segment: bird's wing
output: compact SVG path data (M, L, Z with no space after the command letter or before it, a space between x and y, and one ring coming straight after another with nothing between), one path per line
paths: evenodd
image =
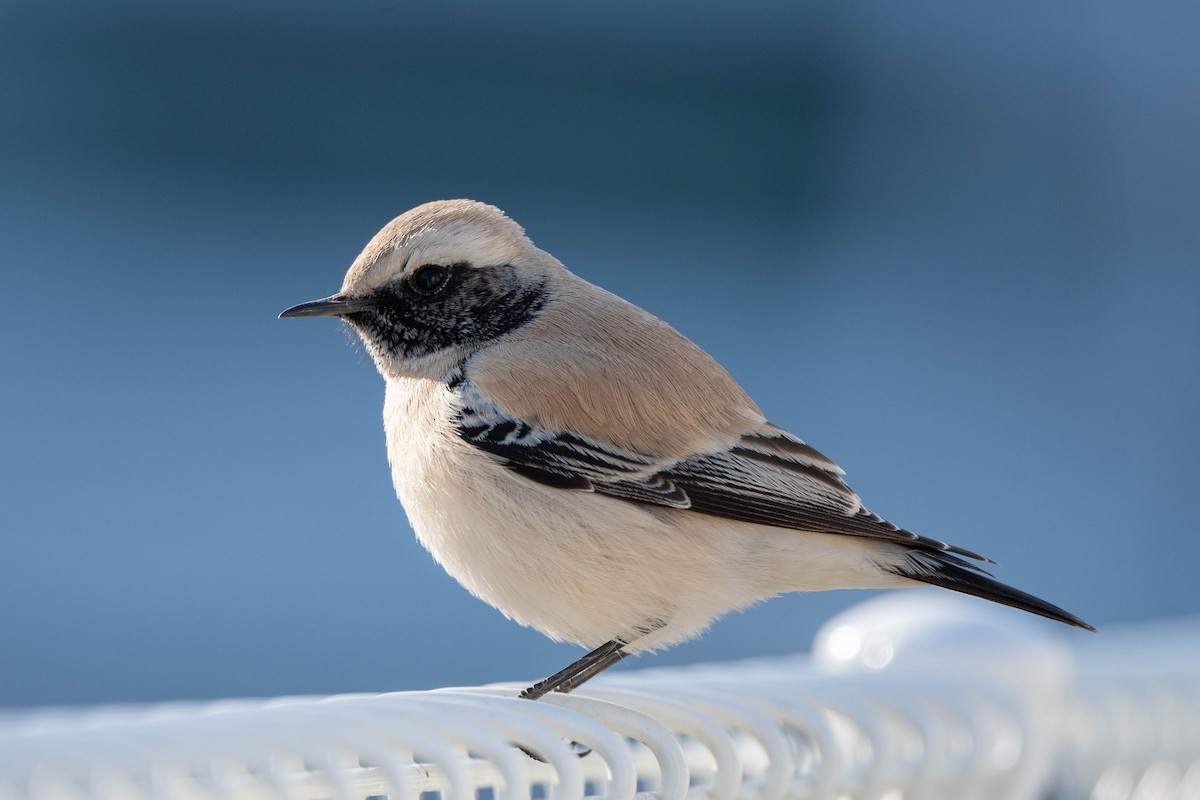
M841 478L842 471L835 463L787 431L768 423L741 437L729 448L679 459L667 459L629 451L570 432L551 430L514 417L473 390L456 417L457 432L464 440L488 453L505 466L530 479L560 489L595 492L633 502L704 513L725 518L797 530L868 537L985 560L978 555L899 528L862 507L858 497Z

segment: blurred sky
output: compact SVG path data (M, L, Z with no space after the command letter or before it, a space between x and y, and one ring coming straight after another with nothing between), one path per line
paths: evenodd
M0 5L0 257L4 273L0 349L0 706L421 688L545 676L581 654L510 622L457 586L415 542L390 487L380 417L383 384L359 346L333 320L276 320L281 308L332 293L358 250L389 218L425 200L467 196L501 205L573 270L662 316L722 360L772 418L840 461L869 507L907 527L993 556L1000 577L1100 624L1200 612L1197 488L1200 480L1200 6L1193 2L640 3L78 2L8 0ZM633 667L805 650L821 621L865 593L784 597L720 622L704 639L632 663Z

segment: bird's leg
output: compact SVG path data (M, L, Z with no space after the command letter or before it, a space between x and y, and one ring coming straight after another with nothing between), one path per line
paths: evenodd
M537 700L550 692L568 693L608 668L621 661L629 654L624 648L632 642L644 635L663 626L665 622L655 620L653 623L640 627L634 637L627 639L618 639L607 642L558 672L526 689L519 694L521 699ZM591 753L591 749L576 743L576 754L581 758ZM520 748L534 760L546 762L541 756L526 749Z
M558 672L526 689L520 693L519 698L537 700L552 691L563 693L568 693L623 659L629 654L624 648L642 637L666 625L666 620L654 619L638 627L632 636L612 640L602 645Z
M630 654L622 648L612 652L609 656L557 687L554 691L567 694L608 668L615 665Z
M566 693L571 691L609 667L620 661L629 654L623 649L627 643L619 640L608 642L551 676L533 685L520 693L519 698L537 700L551 691ZM581 758L591 753L591 749L575 743L576 754ZM546 762L545 758L525 748L521 748L528 755L537 761Z
M558 672L538 682L520 693L519 698L537 700L551 691L568 692L624 658L626 654L623 650L627 643L620 640L612 640L602 645Z

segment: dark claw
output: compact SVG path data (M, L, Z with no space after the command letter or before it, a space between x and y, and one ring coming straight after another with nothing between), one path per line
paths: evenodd
M592 753L592 749L578 742L571 742L575 755L580 758L584 758ZM540 755L530 750L523 747L518 747L521 751L533 760L543 763L548 763L547 760Z

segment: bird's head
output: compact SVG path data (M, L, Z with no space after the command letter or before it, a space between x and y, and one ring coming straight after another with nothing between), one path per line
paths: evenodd
M521 227L494 206L467 200L434 201L414 208L390 222L368 244L349 269L338 294L286 309L280 317L336 316L352 325L385 377L411 376L438 377L473 351L534 319L550 299L555 276L563 267L531 243Z

